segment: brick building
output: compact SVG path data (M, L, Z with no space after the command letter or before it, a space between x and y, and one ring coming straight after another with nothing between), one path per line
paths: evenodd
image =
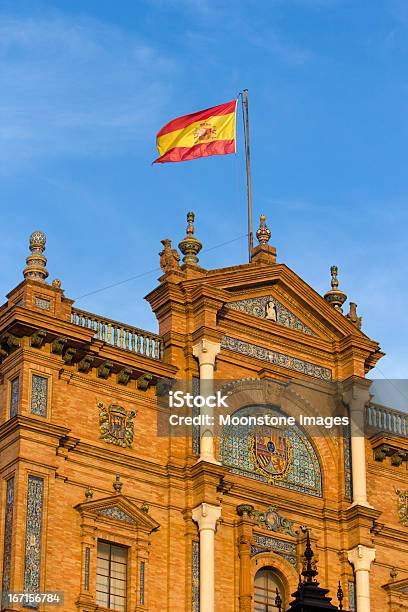
M268 244L271 235L262 216L251 263L207 271L197 262L201 244L194 234L194 217L190 212L186 237L179 245L183 261L167 239L159 256L163 274L147 298L158 320L158 335L75 308L57 280L47 283L44 233L33 232L23 281L10 292L0 311L0 437L1 487L0 546L4 611L22 609L7 598L7 592L64 592L63 610L89 612L108 610L188 612L272 612L277 588L285 611L298 585L307 536L315 552L321 585L328 589L335 605L339 581L344 593L343 608L360 612L408 612L408 548L407 415L372 403L366 375L382 355L378 344L363 333L354 303L344 315L345 294L338 288L337 269L332 267L332 288L323 298L284 264L276 263L276 250ZM234 416L308 414L348 415L352 421L334 436L321 428L238 425L215 428L195 425L185 435L160 436L157 424L167 422L169 410L162 400L173 381L186 381L196 393L219 388L228 389Z

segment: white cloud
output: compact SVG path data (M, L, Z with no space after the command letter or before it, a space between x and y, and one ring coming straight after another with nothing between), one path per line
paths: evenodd
M75 156L102 155L112 151L125 150L146 131L157 127L156 116L172 90L171 77L176 68L171 60L143 41L130 37L119 30L89 19L81 19L74 22L58 16L48 19L28 19L0 16L0 167L4 171L28 161L45 156L71 155Z

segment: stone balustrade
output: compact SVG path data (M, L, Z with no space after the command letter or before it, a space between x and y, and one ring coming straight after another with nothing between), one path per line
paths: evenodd
M92 329L95 333L94 337L115 347L158 360L162 359L163 345L161 338L157 335L145 330L114 321L89 312L73 308L71 316L71 323L88 329Z
M404 437L408 437L408 412L406 413L391 409L390 408L374 404L372 404L367 408L366 417L366 426L371 430L375 432L382 432Z

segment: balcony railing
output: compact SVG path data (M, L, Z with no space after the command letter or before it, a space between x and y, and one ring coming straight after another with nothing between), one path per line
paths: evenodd
M89 312L73 308L70 321L74 324L94 331L94 337L99 339L115 347L158 360L162 359L163 345L160 336L147 331L105 318L99 316Z
M372 404L367 408L366 419L366 423L369 428L378 432L385 432L404 437L408 437L408 413L405 413L382 406L374 404Z

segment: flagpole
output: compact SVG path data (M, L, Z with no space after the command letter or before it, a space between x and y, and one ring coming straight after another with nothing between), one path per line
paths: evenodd
M252 192L251 177L250 154L250 143L249 118L248 89L244 89L243 95L244 125L245 146L246 152L246 163L247 185L247 197L248 219L248 252L249 262L251 262L251 257L253 246L253 233L252 210Z

